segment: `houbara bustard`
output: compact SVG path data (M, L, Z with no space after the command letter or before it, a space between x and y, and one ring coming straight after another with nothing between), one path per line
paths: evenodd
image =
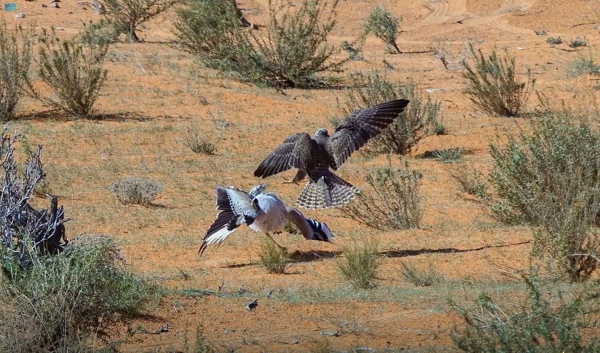
M241 225L245 223L253 230L264 232L277 246L281 248L273 239L270 233L281 233L288 221L294 223L307 240L314 240L332 242L333 235L325 223L304 217L301 212L284 204L273 192L265 193L266 184L261 184L253 187L248 193L232 186L224 188L219 186L215 189L217 210L219 210L217 217L206 233L199 251L200 255L204 252L208 245L221 243Z
M409 101L400 99L369 107L352 113L341 120L330 137L326 128L318 128L312 138L307 132L295 133L287 138L266 157L254 172L254 176L264 178L294 168L299 169L292 182L296 183L308 176L309 180L297 200L298 205L307 209L316 209L340 206L350 202L358 190L350 184L330 171L330 169L337 170L353 152L357 150L388 126L403 112Z

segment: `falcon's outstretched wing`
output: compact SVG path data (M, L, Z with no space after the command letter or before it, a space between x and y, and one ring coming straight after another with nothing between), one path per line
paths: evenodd
M215 189L217 210L221 211L206 233L199 251L201 256L208 245L222 242L242 224L245 223L249 225L253 222L256 217L256 211L247 193L232 186L225 188L219 186Z
M285 139L283 143L273 150L260 164L254 172L254 176L264 178L287 170L293 168L297 168L301 170L305 170L311 158L311 152L315 147L316 143L306 132L294 134Z
M338 168L343 164L352 153L367 143L368 140L376 136L396 119L400 113L402 113L409 102L408 100L401 99L391 101L363 109L352 113L346 117L339 123L334 132L329 139L330 151Z

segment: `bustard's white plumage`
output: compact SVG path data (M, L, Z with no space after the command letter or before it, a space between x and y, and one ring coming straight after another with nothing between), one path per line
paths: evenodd
M273 192L265 193L266 184L261 184L254 187L247 193L232 186L224 188L219 186L215 189L217 210L221 211L206 233L199 251L201 255L208 245L221 243L241 225L245 223L253 230L263 232L270 238L270 233L280 233L288 221L293 222L307 240L314 240L332 242L333 235L326 224L305 217L296 209L285 205Z

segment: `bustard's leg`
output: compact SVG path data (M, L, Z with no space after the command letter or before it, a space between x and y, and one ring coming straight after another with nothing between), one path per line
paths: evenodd
M266 232L265 234L280 250L287 251L287 248L284 247L280 245L274 240L270 234Z

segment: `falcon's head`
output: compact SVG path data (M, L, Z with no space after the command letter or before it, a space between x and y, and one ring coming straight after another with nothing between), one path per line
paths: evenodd
M328 130L325 128L318 128L315 133L314 136L319 136L328 138L329 137Z

